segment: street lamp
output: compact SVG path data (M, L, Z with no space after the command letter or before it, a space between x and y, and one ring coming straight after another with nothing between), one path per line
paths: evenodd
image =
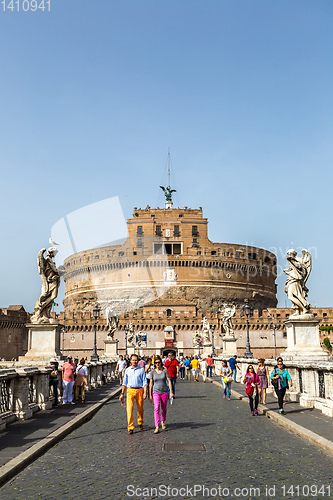
M253 354L250 349L250 345L249 326L249 318L250 312L251 310L247 300L246 299L244 309L246 317L247 327L247 339L246 350L244 356L246 358L253 358Z
M271 320L270 327L273 331L274 341L274 350L275 354L274 355L276 360L277 354L276 337L276 329L278 325L277 325L272 321ZM274 321L274 317L273 315L273 319Z
M212 336L212 357L216 356L215 355L215 350L214 341L215 337L214 335L215 329L215 325L213 325L211 326Z
M96 336L97 322L99 317L100 309L97 304L96 306L93 310L93 316L95 320L94 325L94 342L93 353L91 357L91 361L94 362L95 362L99 361L99 357L97 353L97 340Z
M127 324L124 329L125 331L125 358L127 355L127 339L129 328Z

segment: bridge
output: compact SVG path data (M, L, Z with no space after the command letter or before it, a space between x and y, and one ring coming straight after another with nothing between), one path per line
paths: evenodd
M244 499L271 498L283 499L302 498L333 498L333 462L332 419L317 409L301 407L298 402L286 402L284 416L278 415L276 398L268 396L266 407L260 406L260 415L251 417L243 384L232 383L232 400L223 399L219 377L215 377L208 382L177 381L177 398L172 406L168 405L167 430L154 435L153 406L146 400L143 432L127 435L126 414L118 401L119 383L114 381L89 393L88 405L63 406L37 413L30 420L13 422L0 435L1 459L0 474L4 482L0 492L1 499L106 499L119 500L131 498L154 499L202 498L217 499L240 498ZM15 469L8 474L10 467Z

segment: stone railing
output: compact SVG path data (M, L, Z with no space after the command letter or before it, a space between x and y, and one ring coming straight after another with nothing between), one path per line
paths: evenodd
M7 423L11 422L17 419L28 419L37 411L50 409L54 400L54 396L49 386L51 367L20 367L0 370L0 431L4 429ZM116 378L116 361L108 360L95 363L89 362L85 363L88 369L88 391L99 387L108 382L110 382ZM59 401L61 401L62 394L61 373L61 367L59 367Z
M286 399L293 401L298 401L301 406L320 409L325 415L333 417L333 359L326 361L307 361L305 362L285 361L285 365L292 379L293 384L291 388L287 390ZM237 371L237 381L241 382L246 374L249 363L253 364L255 371L258 365L257 359L237 358L237 364L241 369ZM215 374L219 376L223 358L219 357L214 359L215 369ZM275 360L269 359L265 361L270 376L276 364ZM274 392L272 385L269 385L267 392Z

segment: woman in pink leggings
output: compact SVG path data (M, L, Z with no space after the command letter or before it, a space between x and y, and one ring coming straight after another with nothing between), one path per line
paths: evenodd
M170 398L173 398L172 387L170 378L167 369L164 368L160 356L156 356L154 362L154 369L150 372L149 397L150 402L154 402L154 410L155 428L154 432L156 435L159 431L160 409L161 407L161 426L164 431L166 429L165 420L166 420L167 404L169 395L168 391L170 391Z

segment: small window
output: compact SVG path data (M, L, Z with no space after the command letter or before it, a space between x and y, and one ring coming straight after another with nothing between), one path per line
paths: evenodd
M323 313L323 317L327 317L327 313Z
M211 255L214 256L216 255L216 251L211 251Z
M173 244L173 254L176 255L180 255L181 253L181 244Z
M237 258L241 258L242 256L242 252L238 251L236 252Z
M183 214L179 214L179 217L182 218L183 216Z
M171 309L167 309L166 311L167 315L167 318L170 318L172 313Z
M248 259L251 260L257 260L257 254L255 253L249 253L248 255Z
M196 225L194 226L192 226L192 236L197 236L198 234L198 230Z
M95 255L95 260L98 260L99 259L99 255Z
M143 231L142 226L137 226L137 234L143 234Z
M159 235L159 237L162 233L161 229L161 225L156 225L156 235Z
M163 244L158 243L154 243L154 254L157 255L161 255L163 250Z
M201 256L201 251L197 251L197 255L200 256Z
M174 228L174 235L175 237L180 236L180 229L179 225L175 225Z
M137 247L142 247L143 246L143 242L142 238L138 238L137 241Z
M117 254L121 257L124 256L124 252L122 251Z
M172 255L172 244L165 244L165 253L168 255Z

